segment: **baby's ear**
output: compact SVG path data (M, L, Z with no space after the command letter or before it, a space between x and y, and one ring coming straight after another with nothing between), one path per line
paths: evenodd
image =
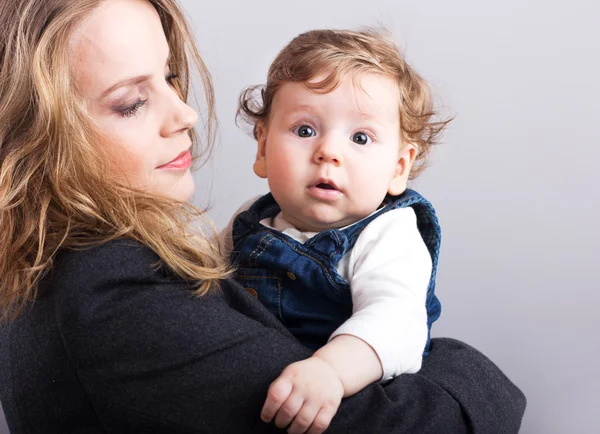
M267 177L266 145L267 133L267 127L263 121L258 121L256 125L257 153L253 168L256 175L263 179Z
M388 191L388 194L395 196L399 195L404 192L407 186L409 174L417 155L417 149L413 144L407 143L401 149L395 172L390 184Z

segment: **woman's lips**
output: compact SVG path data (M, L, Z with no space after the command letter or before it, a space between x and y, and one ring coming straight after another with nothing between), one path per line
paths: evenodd
M178 155L175 159L161 166L157 167L157 169L166 169L185 170L190 169L192 161L192 157L190 152L186 150Z

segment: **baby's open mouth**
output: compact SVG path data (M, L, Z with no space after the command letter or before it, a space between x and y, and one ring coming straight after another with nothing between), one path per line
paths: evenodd
M324 183L320 183L316 185L317 188L329 190L336 190L336 188L330 184Z

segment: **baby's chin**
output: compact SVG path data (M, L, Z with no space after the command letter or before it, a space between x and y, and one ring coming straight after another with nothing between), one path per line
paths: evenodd
M297 229L304 232L321 232L330 229L342 229L359 221L370 214L363 215L362 213L358 215L354 214L348 214L337 212L333 212L325 210L307 210L312 212L297 214L287 213L282 209L283 218Z

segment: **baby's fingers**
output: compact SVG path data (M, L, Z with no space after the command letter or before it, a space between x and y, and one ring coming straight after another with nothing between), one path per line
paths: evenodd
M275 425L279 428L285 428L289 426L297 415L303 406L304 398L300 395L296 393L292 393L278 411L275 417Z
M314 406L307 402L306 401L302 407L301 407L289 428L287 429L288 434L302 434L306 432L314 421L316 416L319 411L319 408Z
M327 429L337 410L337 406L325 406L320 409L313 422L306 433L308 434L321 434Z
M261 412L261 419L267 423L271 422L283 404L289 397L293 387L292 383L286 378L278 377L270 386L268 391L266 400Z

